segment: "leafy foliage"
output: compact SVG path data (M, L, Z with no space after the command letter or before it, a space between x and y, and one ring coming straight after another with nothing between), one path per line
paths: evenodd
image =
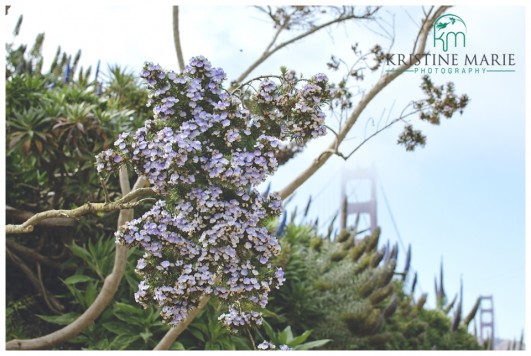
M294 350L308 350L322 347L332 340L326 339L318 340L307 342L306 341L312 333L312 330L308 330L304 332L298 336L294 336L294 335L290 326L287 326L284 330L275 332L270 325L266 322L264 322L264 329L271 343L275 345L285 345L290 348Z
M90 78L90 69L77 68L80 52L73 58L59 49L49 69L43 68L41 50L45 35L39 35L32 49L28 51L26 45L7 44L6 73L6 204L13 208L7 211L7 222L20 222L18 215L53 209L77 207L89 201L103 201L103 193L94 163L94 154L110 145L109 137L115 137L121 130L136 127L146 119L147 94L133 74L116 67L112 67L105 81ZM39 277L52 294L58 296L66 302L66 311L64 316L45 316L49 311L39 297L32 297L33 302L13 309L9 316L7 335L21 338L38 336L54 330L54 325L65 325L92 303L113 263L114 241L109 235L115 229L116 213L89 217L75 224L50 223L47 227L37 228L23 240L10 240L41 256L47 263ZM15 306L16 300L29 300L24 296L35 295L28 283L19 282L26 278L15 265L7 264L8 304ZM86 341L102 340L100 346L106 348L102 329L91 328L97 337L87 336ZM110 180L106 183L113 198L119 190L116 181ZM117 87L121 88L120 96L112 94ZM18 34L22 21L21 17L14 34ZM29 256L29 266L35 266L34 260ZM130 283L133 277L126 275Z
M122 283L117 293L115 300L109 308L103 312L99 319L80 334L69 342L71 348L78 348L100 350L104 349L119 350L129 350L152 349L168 329L159 319L158 315L159 311L155 308L140 309L134 306L132 291L138 283L138 278L132 265L128 264L125 273L126 284ZM84 246L80 246L73 242L70 248L73 254L71 262L78 266L74 274L62 280L68 292L61 297L68 303L70 312L60 315L38 315L42 320L57 325L67 325L73 321L91 305L101 287L104 278L112 268L112 258L115 246L114 241L102 235L94 242L89 242ZM177 342L174 346L183 350L184 346ZM140 255L138 251L131 250L130 255Z
M283 322L301 330L313 329L313 337L333 340L322 347L329 349L381 349L385 350L478 349L477 341L468 333L464 324L453 330L451 319L440 310L428 310L424 308L425 295L417 301L403 290L414 290L406 285L411 255L406 263L405 272L396 272L397 247L379 247L380 230L376 229L373 233L361 238L354 228L341 231L333 241L318 236L311 225L296 226L292 223L287 226L282 241L283 252L279 258L283 262L287 277L286 286L273 294L269 307L281 317L271 321L272 325L279 325Z

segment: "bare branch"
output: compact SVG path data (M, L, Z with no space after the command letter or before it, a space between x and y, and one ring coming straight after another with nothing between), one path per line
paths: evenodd
M36 261L45 265L52 268L62 270L70 269L70 266L66 266L53 260L46 256L43 256L33 249L22 245L15 242L10 239L6 239L6 246L11 250L21 256L24 257L28 260Z
M279 27L277 31L273 37L272 41L270 43L266 48L263 53L262 56L268 53L276 42L281 32L286 28L289 23L289 20L287 20L280 26Z
M378 94L390 83L413 65L414 61L408 61L395 71L384 74L380 79L365 95L359 102L342 129L338 134L336 139L311 165L284 188L280 193L281 198L284 199L291 195L291 194L325 164L328 159L338 150L334 149L343 141L364 110L377 94ZM425 20L422 27L419 31L419 40L417 54L424 54L428 35L432 26L435 21L448 7L442 6L437 9L433 15Z
M52 312L56 314L60 314L64 310L64 306L52 295L50 295L44 286L40 277L40 267L38 264L39 273L39 277L36 276L29 266L25 263L16 255L8 248L6 248L6 256L8 260L9 260L26 275L26 276L35 289L40 293L43 298L45 303Z
M366 143L371 139L394 124L400 121L401 121L408 116L418 113L418 110L416 110L411 112L406 115L401 115L397 118L391 121L382 127L377 129L377 130L367 137L347 155L342 155L340 156L346 160L347 160Z
M281 49L302 39L320 30L328 27L334 24L338 24L352 19L359 18L357 19L369 18L376 10L371 13L365 15L359 16L353 13L349 14L341 14L339 17L324 23L318 26L314 26L305 32L286 41L279 44L275 47L271 48L276 41L280 32L289 24L288 20L276 33L271 44L268 45L262 55L248 68L244 71L235 82L240 83L255 69L272 55Z
M183 52L182 52L180 36L179 27L179 7L177 6L173 6L173 31L175 48L176 50L179 67L181 72L183 72L185 68Z
M42 280L42 275L41 266L39 262L37 260L36 264L37 270L37 276L39 284L39 286L46 304L47 304L53 313L58 314L62 314L60 313L64 310L64 306L52 295L49 295L47 290L44 285L44 283Z
M19 234L31 232L33 231L35 225L44 220L52 218L77 218L84 215L100 212L106 212L124 209L132 209L138 205L143 201L132 202L136 199L154 195L155 194L153 190L149 188L143 188L131 192L114 202L108 203L91 203L89 202L80 207L69 210L51 210L35 214L25 222L19 225L14 225L10 224L6 225L6 234Z
M11 350L23 350L51 348L56 345L60 344L76 336L93 323L111 302L117 290L125 270L129 248L125 246L121 246L117 245L116 248L114 265L111 274L106 277L102 288L98 296L88 309L76 320L63 328L45 336L27 340L12 340L6 343L6 349ZM120 184L124 198L129 195L129 183L127 177L127 170L124 165L120 170ZM119 216L117 225L119 227L133 218L133 210L121 210ZM145 183L145 179L139 176L133 188L133 192L140 189Z
M186 318L177 325L170 329L156 346L153 350L168 350L173 343L195 318L203 308L207 305L211 298L211 295L203 295L200 299L198 305L190 311ZM218 283L221 279L220 270L218 270L217 277L216 275L214 284Z
M40 222L37 224L38 226L54 228L61 227L73 227L75 224L75 220L70 218L62 217L56 218L50 218ZM6 217L17 222L23 222L27 220L32 217L35 213L28 211L22 210L6 205Z
M186 318L180 323L176 326L171 328L160 341L153 350L168 350L173 343L195 318L199 313L208 303L210 299L210 295L203 295L200 300L198 306L190 311Z

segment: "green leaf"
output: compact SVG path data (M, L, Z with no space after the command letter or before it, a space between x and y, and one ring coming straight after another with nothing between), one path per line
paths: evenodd
M192 335L198 339L203 342L205 342L205 338L203 334L199 330L190 328L189 330Z
M125 278L130 288L130 289L134 290L138 288L139 280L129 273L125 273Z
M178 341L175 341L171 346L169 349L172 350L185 350L185 348L183 344Z
M70 293L78 304L79 304L84 308L88 307L87 306L85 303L84 294L74 286L72 285L65 284L68 289Z
M207 325L203 323L199 323L199 322L190 326L191 329L196 329L200 331L202 333L206 335L209 333L209 329ZM219 324L220 323L216 324L219 325Z
M288 344L293 338L293 332L292 334L291 326L287 326L279 335L279 342L282 344Z
M83 345L89 344L91 340L87 335L81 334L69 340L69 343Z
M87 306L89 306L92 304L96 297L98 292L98 288L97 287L98 283L96 281L95 283L91 283L87 286L85 294L85 301Z
M264 308L259 311L262 313L263 317L269 317L274 318L280 321L286 320L285 319L285 317L276 313L273 312L267 309Z
M220 350L220 347L216 344L218 343L213 343L209 341L208 340L205 344L205 350Z
M143 339L146 344L148 341L153 335L151 332L147 331L145 332L140 333L141 338Z
M110 341L106 338L99 339L96 343L95 341L90 338L86 338L89 339L85 342L80 344L88 344L88 347L80 349L83 350L108 350L112 349L112 346Z
M77 313L72 312L60 315L53 315L49 316L45 315L36 315L43 320L47 321L47 322L59 325L67 325L71 323L79 316Z
M318 340L309 342L304 344L293 347L294 350L307 350L317 348L323 346L329 342L333 340L330 339L321 339L323 340Z
M139 307L120 302L115 302L115 307L117 312L122 312L126 314L143 315L143 310Z
M234 336L232 339L235 351L236 350L250 350L252 347L249 342L248 338L246 338Z
M91 256L89 252L85 249L83 247L79 246L74 242L70 245L70 249L74 255L78 256L80 258L85 261L85 262L90 261Z
M272 340L276 338L276 335L271 326L264 320L262 325L268 337Z
M116 302L113 309L115 317L120 320L126 323L134 325L146 325L147 315L146 311L140 307L135 305L129 305L124 303Z
M140 335L128 335L120 334L122 335L118 335L114 340L113 339L110 345L112 349L117 349L121 350L125 349L129 346L136 341L140 339Z
M311 334L313 330L307 330L301 335L292 339L288 344L288 346L293 348L293 347L301 344L305 342L306 340Z
M115 321L110 321L102 324L102 327L109 331L110 332L117 335L122 334L131 334L136 332L133 326L123 322Z

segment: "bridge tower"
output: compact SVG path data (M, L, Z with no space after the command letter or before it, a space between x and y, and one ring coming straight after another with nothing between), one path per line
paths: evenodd
M493 298L492 294L487 296L481 296L480 308L479 313L479 321L480 325L479 342L482 345L489 340L490 343L490 348L492 349L494 345L495 340L494 325L494 311Z
M371 233L377 228L377 221L376 184L376 175L374 165L366 169L358 169L351 171L344 171L342 176L341 199L341 212L340 229L346 228L349 215L355 215L357 220L361 214L368 214L370 218L370 229ZM357 195L353 186L358 186L360 183L369 184L370 188L368 190L371 194L367 197L360 201L356 197Z

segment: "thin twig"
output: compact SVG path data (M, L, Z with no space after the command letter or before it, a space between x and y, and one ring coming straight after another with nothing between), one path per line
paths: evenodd
M369 136L364 139L356 148L347 155L345 156L341 156L346 160L347 160L366 143L381 132L392 126L394 124L398 122L403 120L405 118L414 114L418 112L418 110L407 114L408 115L402 115L399 117L393 120L381 128L378 129L373 133Z
M64 310L64 306L58 302L58 301L53 295L49 296L47 289L46 289L42 280L42 275L41 266L39 262L37 260L36 264L37 272L37 276L41 292L46 304L49 306L52 312L58 315Z
M254 350L257 351L256 342L255 344L254 338L253 338L249 328L247 324L245 327L245 331L246 330L253 347Z
M278 29L269 45L267 46L262 55L263 55L270 51L273 46L276 42L281 32L286 28L289 23L289 17Z
M271 78L282 79L282 77L278 75L262 75L255 77L245 82L246 83L238 84L237 86L229 88L229 92L231 95L245 86L246 86L255 81L263 79L267 79Z
M100 177L100 181L104 192L105 202L105 203L109 203L110 201L109 194L107 189L106 184L103 178Z
M270 48L271 45L269 45L261 56L244 71L236 81L236 82L240 83L255 69L272 55L283 48L300 40L320 30L330 26L334 24L344 22L355 18L360 19L368 18L375 12L362 16L360 16L353 14L345 16L341 16L337 18L324 23L318 26L313 27L307 31L286 41L279 44L273 48ZM278 37L278 30L274 37ZM273 39L276 41L276 38Z

